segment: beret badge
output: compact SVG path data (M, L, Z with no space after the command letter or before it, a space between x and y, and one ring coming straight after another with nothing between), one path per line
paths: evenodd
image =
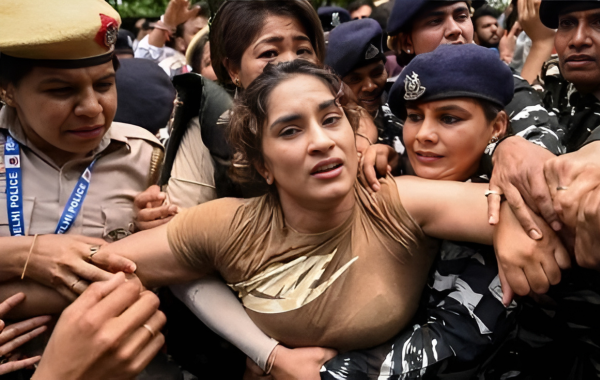
M340 25L341 23L339 12L334 12L332 15L332 17L331 26L336 27Z
M107 29L105 37L105 45L108 47L114 46L116 42L118 37L118 28L116 24L112 23L107 26Z
M405 79L405 92L404 99L409 101L411 100L415 100L422 96L427 89L423 86L422 86L419 78L417 74L413 71L412 75L407 75Z
M378 49L372 44L370 44L365 54L365 59L368 60L369 60L375 57L379 54L379 49Z

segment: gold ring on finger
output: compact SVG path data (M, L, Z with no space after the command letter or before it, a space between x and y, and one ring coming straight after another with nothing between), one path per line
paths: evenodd
M563 191L568 190L568 186L559 186L555 189L558 191Z
M100 246L98 245L93 245L89 247L90 253L88 257L89 261L91 262L92 260L94 255L100 250Z
M148 324L144 324L142 327L148 330L153 338L154 336L155 338L156 333L154 331Z

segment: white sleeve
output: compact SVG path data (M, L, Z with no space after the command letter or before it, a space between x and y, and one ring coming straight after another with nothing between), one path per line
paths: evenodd
M149 44L149 35L146 35L138 44L134 53L134 57L137 58L148 59L158 63L167 58L167 52L165 47L157 47Z
M169 286L173 293L205 324L212 330L236 346L256 363L261 369L266 370L266 365L269 357L278 342L264 334L249 317L238 299L220 278L213 276L208 276L192 283Z

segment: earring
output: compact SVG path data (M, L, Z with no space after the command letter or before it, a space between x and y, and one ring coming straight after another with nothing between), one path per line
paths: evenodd
M235 80L235 84L237 87L241 87L239 79L240 78L236 78Z
M498 142L499 140L500 139L496 136L493 136L489 142L488 144L493 144Z
M407 53L411 54L409 53L411 52L410 49L407 49Z

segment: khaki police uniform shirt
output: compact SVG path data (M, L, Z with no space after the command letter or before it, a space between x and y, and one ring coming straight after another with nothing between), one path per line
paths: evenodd
M203 142L199 122L199 118L195 117L190 122L182 139L174 160L170 178L166 188L164 189L168 196L170 203L174 204L182 208L189 208L217 198L215 187L213 161L209 151Z
M162 146L154 136L140 127L114 122L90 157L69 161L59 168L50 158L30 143L25 136L15 111L9 107L4 107L0 112L0 236L10 236L6 200L6 174L4 164L4 147L5 137L8 132L20 145L25 233L29 235L38 234L53 234L66 204L81 175L94 158L98 158L93 168L89 190L78 215L68 233L100 238L111 241L124 237L133 231L134 211L133 203L134 197L149 186L151 161L157 159L156 154L162 152Z

